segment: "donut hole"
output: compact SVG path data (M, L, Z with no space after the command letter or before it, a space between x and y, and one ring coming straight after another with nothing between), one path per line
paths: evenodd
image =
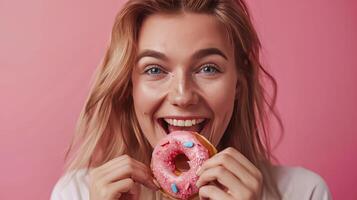
M179 174L183 172L185 172L189 170L190 168L190 166L188 162L189 160L185 154L181 153L179 154L174 158L174 162L176 170Z

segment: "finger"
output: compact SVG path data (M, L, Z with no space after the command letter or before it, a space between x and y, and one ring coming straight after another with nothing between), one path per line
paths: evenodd
M112 165L116 163L120 163L120 161L127 159L127 160L132 158L128 155L126 154L123 155L119 156L107 162L101 166L101 167L105 169L106 168L107 168Z
M219 166L223 166L225 168L238 178L240 179L242 183L252 190L257 190L260 184L260 180L256 177L253 176L250 171L239 162L233 158L230 154L224 153L217 156L215 157L206 161L202 166L202 167L198 173L199 177L201 175L204 170L212 168Z
M234 148L230 147L227 148L220 153L225 154L231 155L234 159L238 161L252 174L257 177L259 177L261 174L260 170L247 158L244 155Z
M221 184L228 189L228 193L235 197L243 196L247 196L251 194L252 193L250 189L246 187L243 183L241 183L239 179L229 171L222 166L217 166L212 168L211 168L204 171L196 183L197 187L200 187L212 181L216 180Z
M127 179L123 179L119 181L112 183L108 185L108 191L111 195L112 200L113 199L121 197L123 193L127 193L128 192L132 189L134 185L134 181L132 179L128 178Z
M152 174L151 176L151 171L145 166L141 165L138 161L131 159L130 161L126 163L121 163L123 164L119 167L114 169L108 174L103 177L102 181L106 183L110 183L119 180L127 178L132 178L133 180L138 182L142 184L151 189L156 190L159 188L154 184Z
M226 193L222 190L215 186L210 185L206 185L199 188L199 195L200 199L204 199L206 198L214 200L232 200L231 196L230 195Z
M104 185L121 179L122 178L131 178L132 176L130 176L130 172L136 173L137 171L139 172L138 176L139 178L133 177L136 181L144 180L140 178L142 177L147 177L148 181L145 181L144 185L154 190L156 190L159 188L154 184L153 179L153 177L150 169L142 163L134 159L127 155L123 155L109 161L100 167L100 170L96 170L95 175L97 178L96 180ZM129 166L124 173L125 173L124 176L120 176L123 172L121 172L120 168L121 168L128 165ZM128 172L128 168L133 168L129 171Z
M123 155L109 161L102 165L96 168L90 170L90 173L94 178L99 179L112 171L112 169L119 165L119 167L122 163L122 159L123 160L131 158L127 155Z

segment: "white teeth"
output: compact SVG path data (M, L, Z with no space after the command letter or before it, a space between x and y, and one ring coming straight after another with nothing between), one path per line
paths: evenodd
M171 125L176 126L181 126L181 127L185 126L187 127L195 125L200 123L204 121L204 119L200 119L186 120L169 119L164 118L165 122L166 122Z
M176 125L180 126L184 126L185 125L185 121L183 120L178 120L177 122L179 123Z
M186 126L192 126L192 121L190 120L186 120L184 124Z

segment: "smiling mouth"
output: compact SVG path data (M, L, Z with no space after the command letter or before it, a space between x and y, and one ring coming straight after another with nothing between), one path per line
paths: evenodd
M180 120L164 118L160 118L159 117L158 122L165 132L167 134L168 134L174 131L191 131L196 132L202 134L201 132L209 121L210 120L205 118L190 120Z

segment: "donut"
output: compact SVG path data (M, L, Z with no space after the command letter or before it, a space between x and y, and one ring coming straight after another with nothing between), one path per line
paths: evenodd
M189 131L174 131L169 134L158 142L153 151L151 161L151 167L153 175L161 188L161 192L166 196L172 199L183 199L185 200L194 198L198 192L198 188L196 187L196 183L199 177L195 173L201 165L208 159L218 152L213 145L208 142L208 140L198 133ZM175 159L177 156L182 154L186 156L188 160L189 169L186 171L180 171L175 165Z

